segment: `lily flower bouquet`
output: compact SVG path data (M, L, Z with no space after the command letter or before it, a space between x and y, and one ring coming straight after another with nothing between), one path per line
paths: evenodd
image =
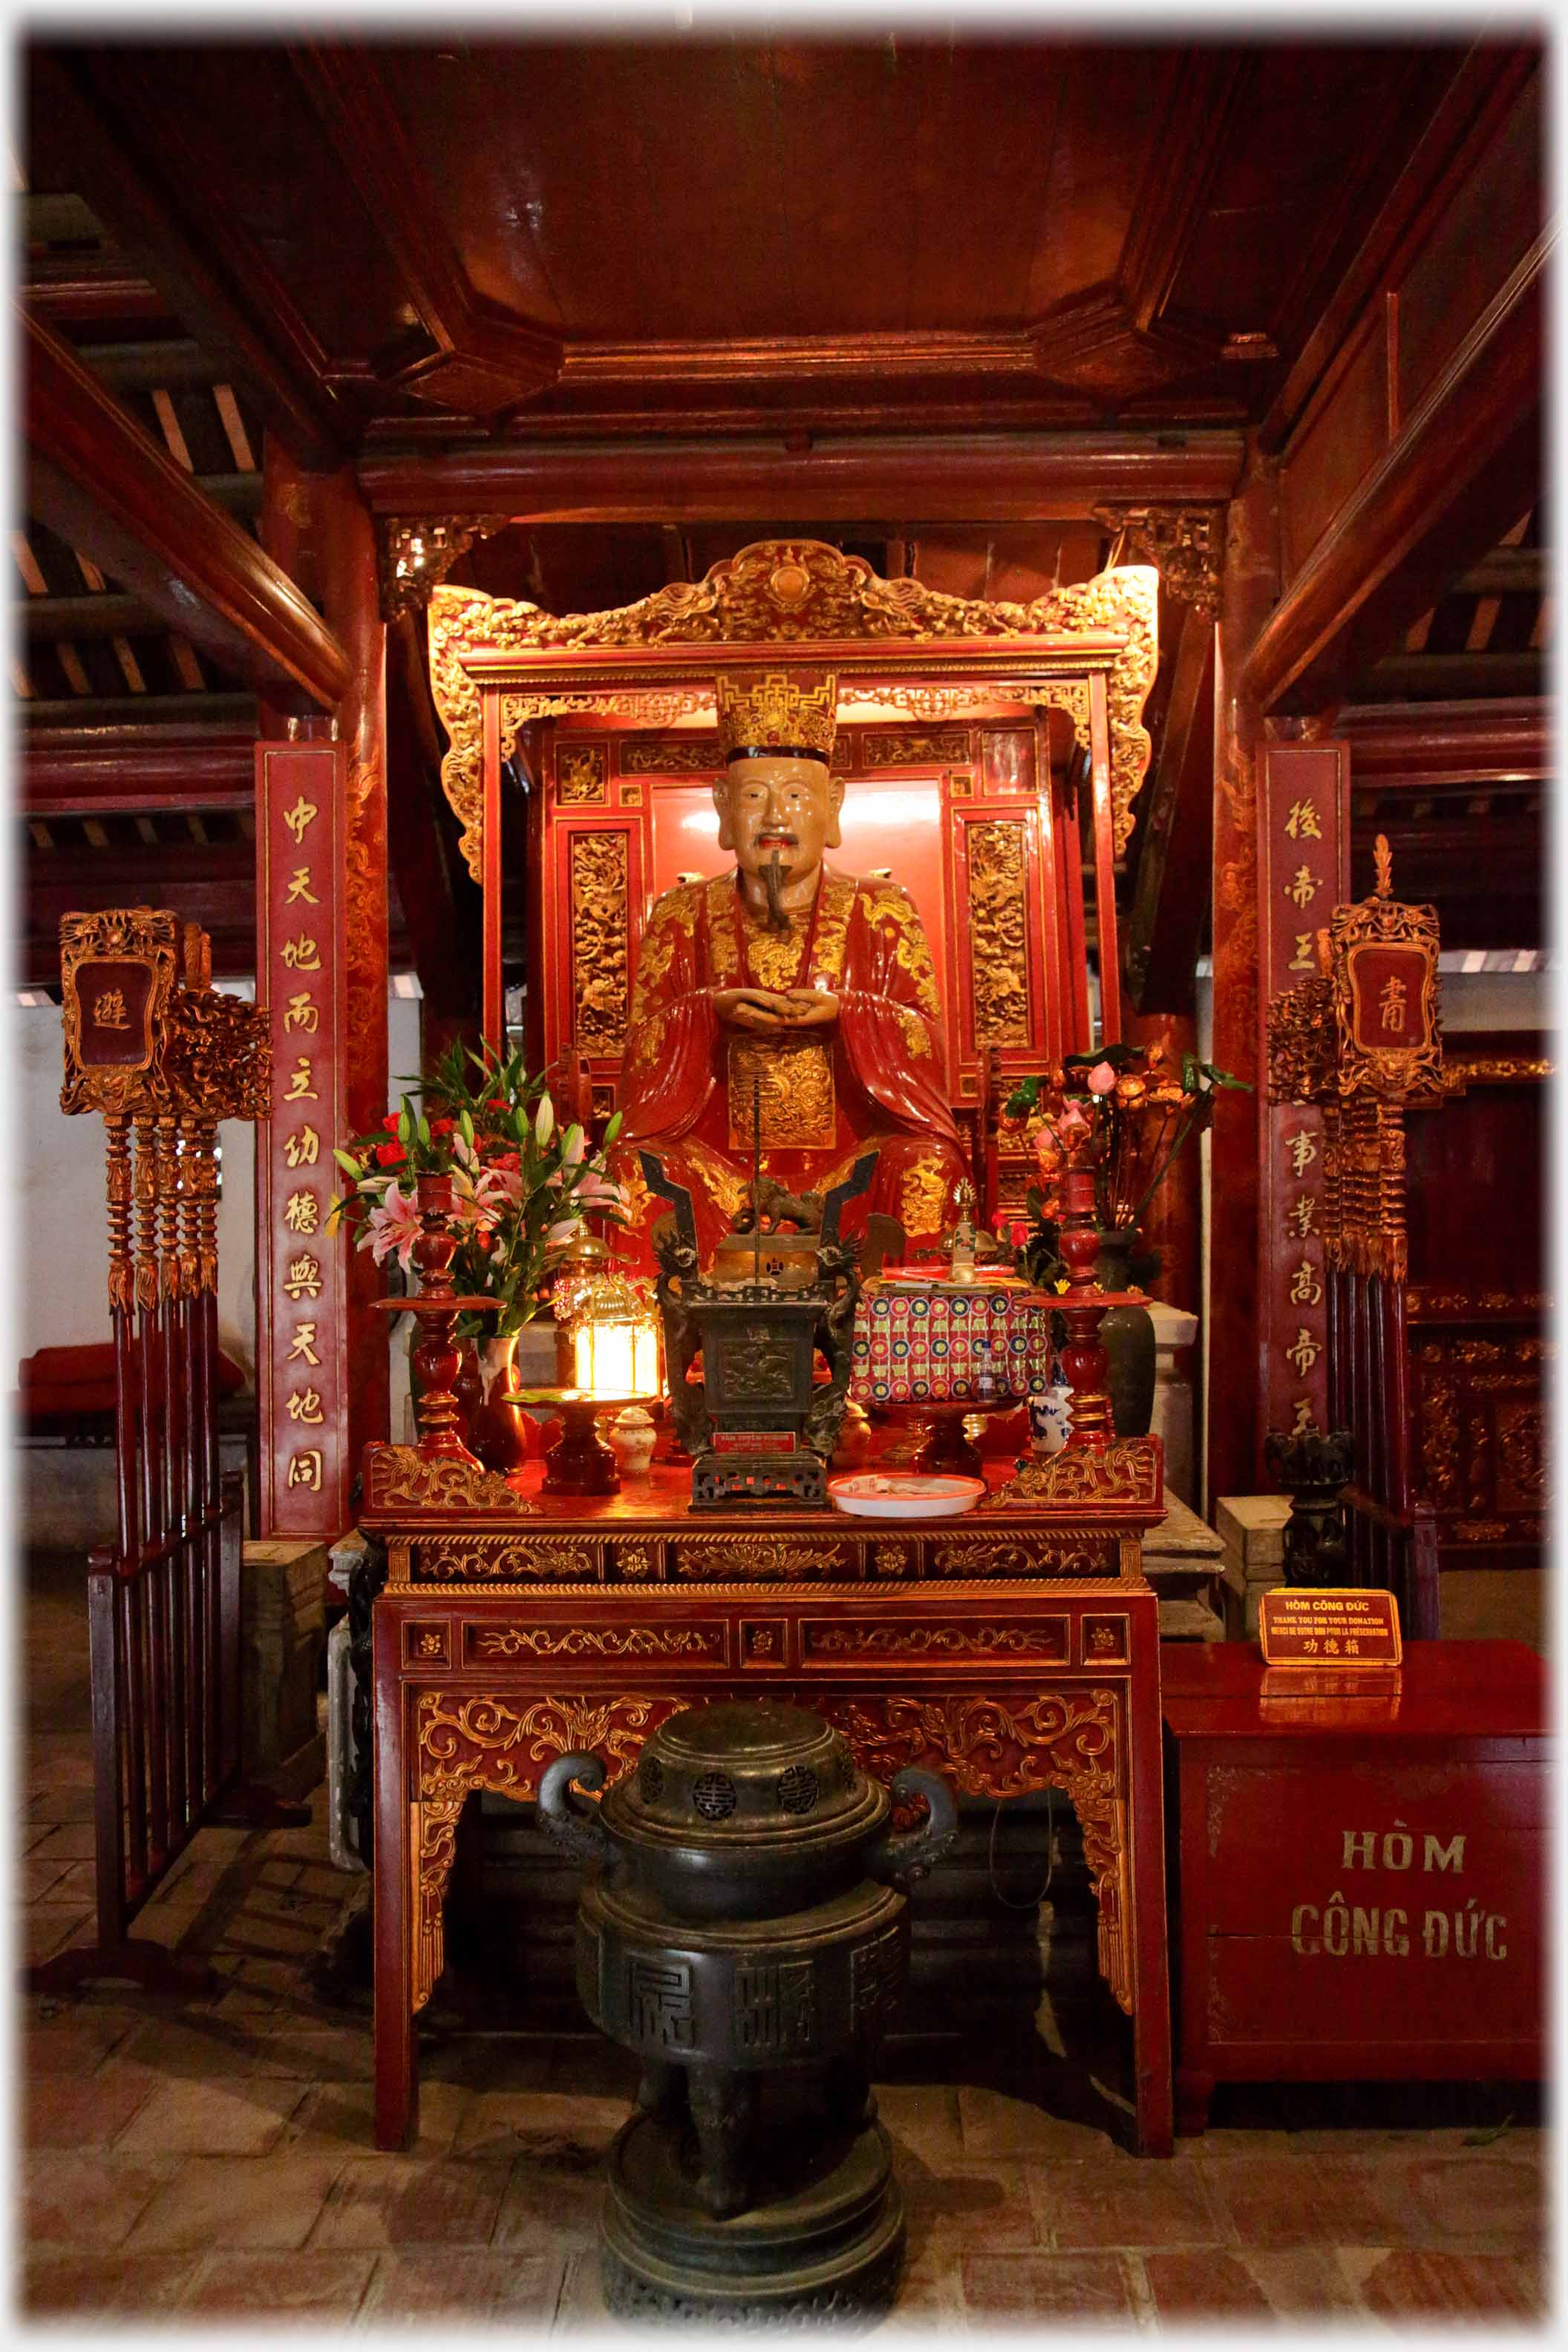
M424 1108L406 1095L379 1128L333 1153L349 1180L348 1192L332 1201L329 1223L345 1219L379 1265L392 1256L406 1273L421 1234L421 1212L449 1199L450 1279L458 1293L494 1299L498 1312L461 1318L457 1335L513 1338L545 1304L542 1292L589 1214L625 1223L626 1197L607 1175L602 1149L591 1149L580 1124L559 1125L546 1077L527 1075L521 1054L504 1057L489 1043L478 1054L456 1041L424 1080ZM620 1123L616 1113L605 1131L605 1146L613 1144Z

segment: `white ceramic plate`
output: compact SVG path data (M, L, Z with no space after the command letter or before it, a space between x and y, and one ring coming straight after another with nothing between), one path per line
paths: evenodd
M972 1509L985 1492L984 1481L958 1475L922 1475L906 1472L867 1472L840 1476L828 1481L828 1496L834 1507L852 1515L898 1518L935 1517L957 1515Z

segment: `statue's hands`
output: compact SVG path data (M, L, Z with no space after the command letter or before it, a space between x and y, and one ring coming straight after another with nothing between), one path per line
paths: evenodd
M720 1020L725 1024L760 1034L773 1034L792 1024L792 1009L789 997L778 992L751 987L723 989L713 992L713 1006Z
M832 992L823 989L797 988L787 992L788 1024L794 1028L827 1026L837 1018L840 1000Z

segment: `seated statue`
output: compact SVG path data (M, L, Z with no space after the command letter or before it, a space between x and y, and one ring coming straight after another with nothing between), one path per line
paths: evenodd
M645 1248L649 1209L636 1155L647 1149L692 1192L703 1265L749 1197L754 1104L759 1108L763 1171L792 1193L824 1192L873 1144L880 1155L865 1208L896 1217L910 1243L934 1239L972 1193L968 1162L946 1097L938 997L930 948L910 898L892 881L858 879L823 866L823 851L838 846L843 781L830 775L837 681L769 670L718 679L719 730L728 772L714 789L721 846L734 853L735 871L669 889L658 899L640 943L623 1074L623 1126L611 1170L626 1188Z

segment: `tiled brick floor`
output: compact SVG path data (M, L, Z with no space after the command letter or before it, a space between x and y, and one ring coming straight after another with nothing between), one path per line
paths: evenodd
M627 2110L630 2076L616 2053L586 2038L456 2034L425 2048L419 2147L400 2157L373 2149L369 2017L315 2000L304 1968L353 1889L328 1865L319 1793L313 1827L283 1832L203 1832L136 1929L213 1959L220 1990L177 2007L108 1986L66 2002L25 1997L20 2042L20 2302L35 2317L370 2326L452 2321L545 2331L604 2326L594 2241L599 2158ZM1025 2045L981 2032L891 2047L881 2096L908 2210L910 2251L893 2328L1254 2326L1332 2321L1373 2329L1451 2322L1526 2327L1545 2315L1545 2144L1533 2094L1514 2087L1221 2092L1212 2131L1160 2165L1127 2152L1126 2048L1105 2008L1042 2018ZM24 1629L32 1715L21 1845L26 1950L39 1958L89 1932L89 1799L84 1631L75 1584L36 1584Z

